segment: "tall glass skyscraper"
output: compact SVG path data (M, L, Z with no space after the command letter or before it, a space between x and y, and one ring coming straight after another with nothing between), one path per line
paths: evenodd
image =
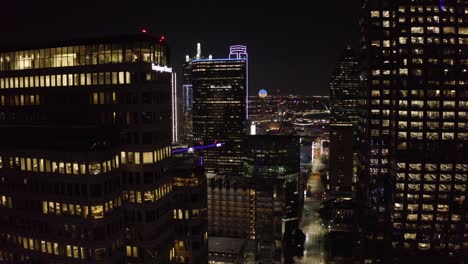
M326 181L326 190L336 193L346 194L350 194L355 187L355 177L354 173L357 141L358 105L358 97L360 84L358 59L355 56L351 46L347 46L335 69L332 74L330 82L330 146L329 161L331 165L329 168L329 177Z
M242 175L242 161L241 144L243 139L246 134L246 112L247 80L247 66L248 62L246 48L243 46L232 46L229 59L201 59L192 61L192 78L194 103L193 106L193 139L194 145L204 145L216 142L221 142L225 143L225 147L207 150L205 154L205 168L207 172L234 176Z
M375 255L366 257L370 260L377 260L395 263L397 257L407 260L414 256L418 258L427 257L431 261L449 262L451 257L460 259L467 256L468 242L467 220L466 215L467 209L468 134L467 126L468 92L467 88L468 42L467 2L454 0L400 1L365 1L363 18L361 22L363 33L363 76L365 88L362 92L361 109L360 175L361 199L364 211L364 247Z
M193 113L193 96L192 73L192 61L195 60L205 59L201 51L201 44L197 42L197 48L196 55L192 58L188 55L186 55L186 59L184 64L182 66L183 75L182 86L183 106L182 104L183 114L183 135L185 143L192 144L193 134L193 119L192 121Z
M358 61L351 47L352 46L347 46L341 58L331 76L330 83L330 106L331 122L350 122L357 125L358 113L358 96L360 84L359 77L359 70Z
M125 263L169 263L174 256L174 248L171 174L167 167L171 151L171 70L168 66L167 44L161 39L142 34L128 36L60 42L55 44L5 49L0 50L0 195L1 199L0 234L0 258L7 263L70 263L74 262Z

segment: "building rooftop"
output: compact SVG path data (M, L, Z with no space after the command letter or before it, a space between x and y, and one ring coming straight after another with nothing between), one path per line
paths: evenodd
M209 237L208 242L208 246L209 252L235 255L241 254L246 243L246 239L237 238L223 237Z
M31 50L48 48L61 47L73 46L84 45L101 44L120 43L124 43L134 41L140 41L157 42L165 46L165 37L163 36L157 37L153 35L145 33L138 33L134 34L119 35L98 37L85 38L70 40L63 40L47 42L42 42L30 44L6 45L0 45L0 52L7 52L27 50Z

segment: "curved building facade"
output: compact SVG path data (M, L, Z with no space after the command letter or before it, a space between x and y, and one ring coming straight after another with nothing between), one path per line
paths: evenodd
M171 177L165 165L171 154L171 74L168 66L168 46L160 39L141 34L129 36L73 41L0 50L0 194L5 203L0 209L0 255L6 263L168 263L174 256L171 200L172 190Z

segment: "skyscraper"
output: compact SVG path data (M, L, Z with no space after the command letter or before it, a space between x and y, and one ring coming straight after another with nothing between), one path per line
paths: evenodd
M210 144L214 142L221 142L225 143L225 147L207 150L205 154L205 167L207 172L234 176L242 174L242 158L241 145L243 138L246 134L246 107L247 85L247 67L248 61L247 56L246 47L242 46L231 46L229 58L225 59L201 59L192 61L192 78L194 102L193 107L193 139L194 145L199 145Z
M255 231L255 238L264 243L272 242L279 249L285 232L290 232L298 226L303 190L300 174L300 147L299 138L294 136L276 135L255 135L247 137L245 147L246 151L244 165L246 177L250 178L250 184L255 191L256 204Z
M340 194L351 195L354 187L354 172L353 168L356 139L352 123L340 122L330 122L329 149L329 179L326 180L326 190L335 194L342 195Z
M350 122L357 125L358 113L358 102L357 102L359 90L359 70L358 61L350 45L348 45L333 72L331 76L330 85L330 106L331 122Z
M326 189L335 193L350 194L354 186L353 180L355 179L353 170L357 147L358 100L358 96L360 84L359 77L359 68L358 61L351 47L347 46L331 77L330 84L330 131L329 178L326 183Z
M175 263L208 263L208 219L207 196L207 182L205 173L203 167L203 157L195 157L193 153L183 153L174 154L172 168L174 195L174 207L173 211L175 236Z
M182 86L183 106L182 104L183 114L183 123L184 139L185 143L192 144L193 134L193 126L192 122L193 110L193 96L192 73L192 61L195 60L205 59L201 51L201 44L197 42L197 48L196 55L192 58L188 55L186 55L186 60L182 67L183 75Z
M408 256L427 257L432 261L442 260L447 263L451 257L458 258L466 257L468 245L467 239L466 215L468 136L466 123L467 107L467 45L468 23L466 19L467 1L446 0L420 1L381 1L365 1L364 16L361 23L363 32L363 76L365 88L360 101L362 118L360 122L361 136L359 161L361 196L364 212L364 248L375 255L366 257L394 263L396 255L408 261Z
M208 181L209 235L248 239L256 244L258 259L263 263L272 263L273 260L280 261L284 252L283 246L283 237L290 234L298 226L301 201L302 186L300 181L299 138L291 136L256 135L247 137L245 144L245 160L244 165L245 177L237 177L210 175Z
M166 167L171 151L171 76L166 45L163 38L155 38L145 34L127 36L81 40L0 50L0 192L2 204L0 222L0 255L7 263L70 263L74 261L109 263L169 263L174 255L171 175Z

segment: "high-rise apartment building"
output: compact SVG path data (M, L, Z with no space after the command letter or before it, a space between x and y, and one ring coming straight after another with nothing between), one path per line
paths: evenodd
M467 18L468 2L455 0L399 1L365 1L362 25L362 53L364 88L360 102L362 118L360 122L361 136L359 162L360 199L365 213L363 217L364 242L363 246L367 251L366 260L373 261L401 262L416 258L428 257L432 261L450 261L467 255L468 244L466 223L467 196L468 147L467 118L468 100L467 81L468 55L467 51L468 25Z
M171 74L168 62L167 46L163 40L144 34L127 36L62 42L53 44L5 49L0 50L0 193L1 197L0 236L0 258L6 263L168 263L174 258L172 194L171 176L166 166L171 153Z
M228 59L201 59L192 61L193 109L193 145L206 145L215 142L225 142L225 147L207 150L205 154L205 168L207 172L231 176L242 175L242 152L241 145L243 138L246 134L246 120L247 72L247 52L245 46L231 46L230 55Z

